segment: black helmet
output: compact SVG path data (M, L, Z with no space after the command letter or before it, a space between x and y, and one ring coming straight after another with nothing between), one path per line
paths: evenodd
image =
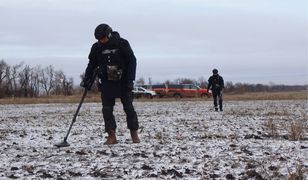
M97 40L99 40L104 37L107 36L109 38L111 37L112 29L109 25L105 24L101 24L96 27L94 35Z
M213 74L218 74L218 70L216 69L214 69L212 70Z

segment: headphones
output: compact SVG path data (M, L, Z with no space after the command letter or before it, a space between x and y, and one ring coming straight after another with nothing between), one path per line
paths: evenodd
M110 39L112 36L112 29L109 25L108 28L107 27L106 32L108 32L107 37Z

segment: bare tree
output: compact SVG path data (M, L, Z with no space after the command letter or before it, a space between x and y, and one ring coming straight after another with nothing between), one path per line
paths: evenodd
M42 70L41 69L40 76L40 80L42 87L45 92L47 96L49 96L52 89L54 88L55 84L55 74L53 66L50 65L48 66Z
M23 97L27 97L29 96L29 92L30 80L32 71L29 65L26 65L23 70L19 73L19 80L21 87L21 92Z
M72 95L74 91L73 90L73 78L69 78L67 81L65 77L65 81L63 81L63 95L68 96L68 95Z
M145 85L145 81L143 77L140 77L137 81L136 79L136 84L141 85Z
M198 83L201 88L207 88L208 83L207 79L203 76L201 76L200 78L199 76Z
M150 76L148 79L148 83L151 87L152 83L152 78Z
M23 65L23 62L16 65L10 66L8 65L6 69L6 73L7 89L7 95L14 97L18 96L19 94L19 82L18 84L19 78L19 69L21 69Z
M3 81L6 77L6 70L7 66L6 62L2 59L0 62L0 98L5 96L4 85L3 86Z
M40 88L41 84L40 79L40 74L41 70L42 70L40 66L36 66L36 67L32 69L31 78L30 84L31 94L30 96L33 97L38 97L40 94Z
M0 59L0 87L1 87L3 79L6 77L6 74L5 74L7 66L6 62L2 59L1 61Z
M178 84L196 84L196 80L188 78L179 78L175 80L175 83Z
M69 78L69 80L64 73L62 72L64 71L56 71L55 76L55 87L53 93L57 95L59 95L61 94L66 96L74 94L73 93L73 78Z
M173 83L169 80L167 80L162 84L167 84L168 85Z
M226 81L225 86L225 90L223 91L228 92L233 92L235 89L235 87L231 81Z

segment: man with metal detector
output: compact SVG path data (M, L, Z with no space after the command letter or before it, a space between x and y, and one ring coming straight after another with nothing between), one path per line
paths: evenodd
M212 93L214 104L215 111L218 111L217 97L219 100L219 107L220 111L223 111L223 107L222 102L223 102L222 95L224 87L224 82L223 77L218 74L218 70L217 69L213 69L212 71L213 73L212 77L211 75L208 81L208 91L211 87L212 91Z
M120 98L126 115L127 126L130 131L130 133L133 143L139 143L140 141L137 131L139 127L137 116L133 104L133 96L132 91L133 89L136 71L136 59L128 41L120 37L119 33L115 31L107 24L101 24L96 27L94 34L95 37L98 41L93 44L89 56L89 62L86 69L84 78L80 85L87 89L91 88L90 80L95 69L98 68L98 75L100 82L100 88L102 91L101 96L103 108L102 109L105 126L105 130L108 134L105 144L109 145L117 143L116 132L117 125L113 114L113 110L116 98Z

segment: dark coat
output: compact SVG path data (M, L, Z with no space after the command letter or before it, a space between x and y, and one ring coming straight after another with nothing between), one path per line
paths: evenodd
M90 78L97 67L98 69L98 75L102 84L102 89L103 97L111 98L120 97L125 92L129 91L127 87L129 83L135 80L136 68L136 59L128 41L120 37L119 33L113 31L112 36L106 44L103 44L99 42L93 43L89 56L89 62L85 74L85 78ZM121 79L116 81L112 80L108 80L107 69L107 65L117 65L121 69L122 73Z
M222 76L221 78L221 76L217 74L216 76L215 74L211 76L208 80L208 89L210 89L211 87L212 91L221 91L224 87L224 81Z

